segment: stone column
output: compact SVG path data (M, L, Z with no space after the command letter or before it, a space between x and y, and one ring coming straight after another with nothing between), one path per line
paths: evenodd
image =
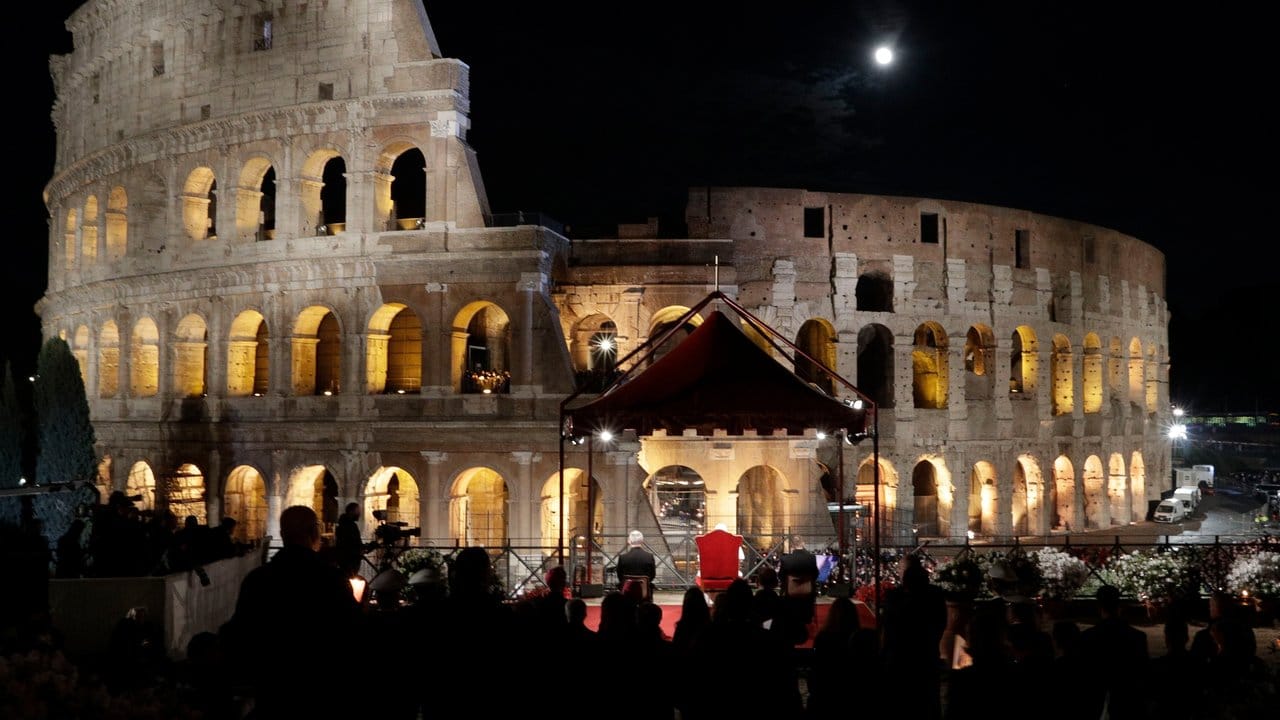
M287 492L288 472L286 450L273 450L271 456L270 483L267 489L267 506L266 533L278 543L280 537L280 514L284 508L284 501Z
M444 304L448 291L448 284L432 282L424 285L426 296L426 305L421 319L423 327L422 392L427 393L429 389L436 394L447 395L453 392L449 370L453 362L452 349L453 349L451 320L445 316Z
M207 467L205 474L205 498L207 522L209 526L216 526L222 520L225 480L222 475L221 456L217 450L213 450L208 453ZM243 522L245 518L235 518L239 522Z
M521 320L518 340L520 362L513 376L512 393L523 394L531 393L534 381L533 368L534 349L533 344L534 338L533 325L535 293L540 293L544 290L543 276L539 273L522 273L517 289L522 292Z
M448 537L448 529L446 523L447 499L443 495L440 485L440 465L448 459L448 453L425 450L418 453L427 463L427 470L419 498L420 508L419 515L424 537L428 537L439 540Z
M542 461L542 454L529 451L512 451L511 458L519 467L519 483L523 490L521 494L526 498L524 512L517 512L515 505L516 501L511 499L516 493L508 493L508 515L514 522L509 526L508 533L509 543L513 537L515 545L527 545L538 544L540 538L535 537L533 528L538 527L535 514L539 508L540 488L535 487L532 471L534 464Z

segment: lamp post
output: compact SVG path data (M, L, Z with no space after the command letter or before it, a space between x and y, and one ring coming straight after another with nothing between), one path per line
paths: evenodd
M1170 459L1171 471L1171 490L1176 490L1177 486L1175 460L1180 459L1179 448L1179 441L1187 439L1187 427L1181 420L1184 412L1181 408L1176 406L1172 409L1175 420L1168 430L1168 435L1171 440L1171 455Z

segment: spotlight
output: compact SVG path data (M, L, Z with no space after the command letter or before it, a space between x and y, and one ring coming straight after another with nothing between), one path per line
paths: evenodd
M609 442L613 439L613 435L609 430L604 430L599 433L599 437L602 442Z
M820 440L824 440L826 437L826 433L823 431L818 431L816 434L817 439Z

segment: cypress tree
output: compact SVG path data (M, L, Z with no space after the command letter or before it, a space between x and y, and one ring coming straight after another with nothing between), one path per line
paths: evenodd
M22 463L23 459L22 447L25 434L21 408L18 399L10 365L5 362L4 369L3 386L0 390L0 488L13 488L18 486L23 473Z
M90 419L89 408L79 366L68 344L55 336L44 343L37 360L37 375L34 391L34 403L37 419L38 447L36 469L37 481L42 484L77 481L93 481L97 470L97 461L94 451L95 435Z

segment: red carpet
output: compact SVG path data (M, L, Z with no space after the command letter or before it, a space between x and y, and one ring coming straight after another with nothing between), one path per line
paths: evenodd
M677 603L673 604L659 603L663 611L661 626L668 638L672 636L681 611L681 605ZM819 602L816 606L816 620L810 627L810 639L798 647L809 647L811 643L811 638L825 618L830 603ZM588 605L586 621L586 625L593 630L598 629L600 618L600 607L598 603ZM863 626L868 627L874 627L875 621L874 614L868 606L858 601L857 605Z

